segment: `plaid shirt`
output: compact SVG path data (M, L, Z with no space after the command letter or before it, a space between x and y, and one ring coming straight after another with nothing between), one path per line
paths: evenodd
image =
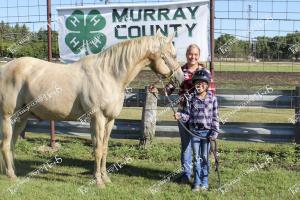
M188 70L188 68L187 64L186 64L181 67L181 68L184 74L184 80L182 84L180 85L180 89L178 95L181 97L188 92L190 95L193 91L193 87L194 87L192 83L192 76L195 74ZM171 83L168 83L165 88L168 94L170 95L175 90L175 86ZM215 92L215 86L213 80L212 80L209 86L208 90L213 92L214 94ZM180 102L180 106L183 107L185 106L185 98L181 98L182 99ZM199 70L203 68L205 67L201 64L199 64ZM208 70L207 71L210 73Z
M211 93L213 92L208 91L206 96L204 100L199 99L196 95L196 93L194 93L188 97L187 104L184 108L182 112L180 113L181 117L181 120L186 123L187 121L191 128L192 127L203 127L204 129L208 129L217 130L212 134L216 134L219 130L218 104L216 96Z

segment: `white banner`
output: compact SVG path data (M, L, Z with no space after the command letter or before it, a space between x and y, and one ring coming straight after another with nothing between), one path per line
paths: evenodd
M198 1L181 2L146 4L129 4L107 5L102 5L90 7L72 7L58 8L58 23L60 58L65 62L73 62L89 54L94 54L98 53L114 44L130 39L146 35L154 35L159 28L163 34L168 35L175 34L174 43L177 50L178 59L185 62L185 52L188 45L192 43L199 45L201 52L200 61L207 61L209 58L209 32L208 28L209 16L209 0L196 0Z

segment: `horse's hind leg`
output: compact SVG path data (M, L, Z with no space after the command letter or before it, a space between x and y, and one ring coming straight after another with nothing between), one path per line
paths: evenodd
M13 137L12 139L13 143L13 147L15 147L15 145L20 134L22 133L26 126L28 118L28 114L23 114L23 115L20 120L21 121L17 121L15 124L13 131Z
M20 120L21 121L17 121L14 126L12 140L12 148L14 154L14 149L19 136L25 128L27 123L28 114L23 114Z
M12 127L10 117L9 115L4 115L0 123L1 123L2 138L1 149L3 157L3 160L0 160L1 163L5 162L6 166L6 172L8 177L12 179L15 179L16 177L14 170L13 159L13 155L11 146L12 140Z
M3 137L2 124L2 123L0 123L0 173L2 174L6 174L6 167L5 162L3 158L3 155L1 150ZM0 115L0 122L3 122L2 121L2 115Z
M106 161L108 149L108 143L110 136L114 123L114 119L113 119L109 121L108 121L105 128L104 142L103 147L103 154L101 162L101 171L102 179L104 182L105 183L110 183L111 181L108 175L107 176Z

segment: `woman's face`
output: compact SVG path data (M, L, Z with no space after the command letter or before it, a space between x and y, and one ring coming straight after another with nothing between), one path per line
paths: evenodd
M196 47L192 47L187 53L186 58L187 56L187 63L191 65L196 65L198 63L199 57L200 56L199 51Z

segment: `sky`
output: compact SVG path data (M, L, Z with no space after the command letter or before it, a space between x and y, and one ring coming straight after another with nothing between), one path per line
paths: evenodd
M249 20L250 23L251 37L254 38L258 36L284 36L288 33L296 32L296 30L300 31L300 0L220 0L216 0L215 5L216 18L215 21L215 38L224 33L235 35L247 39L249 33ZM41 27L45 27L46 21L46 4L47 0L0 0L0 21L8 22L14 24L17 22L21 24L24 23L32 30L36 31ZM83 2L84 5L93 4L104 4L104 0L52 0L53 29L56 30L57 26L55 21L57 14L56 7L76 5L80 6ZM151 3L151 1L141 0L110 0L111 3L127 2L144 2ZM165 0L152 0L152 2L161 2ZM251 12L248 12L250 4L251 8ZM250 14L250 19L248 20Z

